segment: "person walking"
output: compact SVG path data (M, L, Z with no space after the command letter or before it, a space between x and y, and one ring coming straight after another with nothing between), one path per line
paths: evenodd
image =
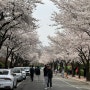
M34 70L33 65L30 69L30 75L31 81L33 81L34 75Z
M63 79L64 77L64 67L62 67L62 72L61 73Z
M48 79L47 73L48 71L47 66L46 64L43 70L45 83L45 89L47 89Z
M55 69L55 75L57 75L58 71L59 70Z
M39 81L40 71L40 69L38 65L35 69L35 73L38 78L38 82Z
M48 80L47 87L50 88L48 87L52 88L52 84L53 72L50 65L49 67L48 65L47 77L48 75Z

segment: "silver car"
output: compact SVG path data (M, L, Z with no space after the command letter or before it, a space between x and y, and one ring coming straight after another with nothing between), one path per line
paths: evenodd
M0 88L10 89L13 90L15 86L16 88L17 86L17 80L15 74L12 73L14 72L10 69L0 69Z

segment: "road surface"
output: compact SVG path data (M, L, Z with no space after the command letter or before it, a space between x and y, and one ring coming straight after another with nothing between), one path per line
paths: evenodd
M76 81L78 80L68 79L63 78L60 76L55 76L54 74L53 79L53 88L48 88L48 90L90 90L90 85L84 82ZM41 76L40 74L40 77L39 82L37 76L34 77L34 81L32 82L30 79L30 77L27 77L27 79L19 83L17 88L14 90L44 90L45 87L44 84L43 72Z

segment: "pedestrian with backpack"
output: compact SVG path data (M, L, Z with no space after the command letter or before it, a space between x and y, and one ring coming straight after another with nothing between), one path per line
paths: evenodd
M48 70L47 72L48 80L47 87L50 88L48 87L52 88L52 84L53 72L50 65L47 66Z
M30 69L30 75L31 81L33 81L34 75L34 70L33 65Z
M45 83L45 89L47 89L48 79L47 73L48 71L47 65L46 64L43 70Z
M39 82L40 71L40 67L38 65L35 69L35 73L38 79Z

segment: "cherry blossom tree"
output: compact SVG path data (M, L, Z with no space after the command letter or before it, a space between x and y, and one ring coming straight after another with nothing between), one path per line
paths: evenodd
M60 11L61 12L53 14L56 16L52 19L54 19L57 25L61 25L61 27L65 29L66 28L70 30L74 30L75 32L77 31L86 32L90 37L90 31L89 27L90 19L89 21L90 17L89 19L90 13L89 15L90 9L89 11L90 5L90 1L88 0L84 1L86 0L50 0L53 1L55 3Z
M82 59L80 59L79 55L81 55L79 50L80 50L81 45L82 47L85 47L81 49L84 49L85 50L85 52L83 52L85 54L86 58L88 58L89 54L88 51L90 49L86 48L87 47L90 45L89 43L90 43L89 36L85 35L85 33L80 33L77 35L78 34L72 33L72 32L68 32L68 31L62 32L61 34L59 31L56 35L55 37L49 37L50 41L51 41L50 46L51 47L53 53L55 53L58 58L61 58L57 60L63 61L62 60L64 60L65 64L66 67L68 65L68 63L72 62L72 67L73 69L72 70L74 70L75 67L74 67L74 62L84 63L85 67L86 67L86 65L88 65L88 60L85 60L85 59L82 60ZM74 76L74 72L72 71ZM86 55L85 52L88 54ZM85 48L86 48L86 51ZM83 61L84 60L84 62Z
M58 13L54 13L52 19L53 20L55 21L56 25L58 25L65 30L69 30L72 34L73 36L73 33L77 34L77 36L73 38L77 38L74 40L78 40L73 42L74 43L73 47L74 45L74 48L76 48L79 54L78 54L81 59L80 59L83 63L87 69L87 80L89 80L89 75L90 71L89 73L90 69L89 67L90 63L90 53L89 55L90 48L89 50L90 46L90 26L89 28L90 24L90 13L89 15L90 9L89 10L90 6L90 1L88 0L84 1L86 0L50 0L55 3L55 4L58 8L60 12Z
M23 27L23 29L26 25L27 24L31 26L33 27L31 28L36 28L36 26L34 22L36 21L32 16L33 9L36 7L36 3L40 3L42 1L38 0L32 0L34 1L29 0L25 1L27 0L11 0L13 1L9 0L3 0L5 1L1 0L0 3L1 1L1 8L0 6L1 11L0 16L1 17L0 22L0 37L1 35L0 40L0 48L1 48L4 42L8 37L9 39L8 31L13 28L19 28Z
M41 3L41 1L39 0L26 0L28 1L24 0L1 0L0 3L1 1L0 5L1 4L0 8L2 12L0 14L0 50L2 46L3 47L6 47L7 51L6 49L6 56L5 67L7 67L8 57L9 59L10 55L14 55L16 57L20 57L24 59L27 57L29 59L30 59L29 54L29 53L33 53L36 52L37 46L38 43L39 45L39 42L37 34L35 28L36 30L37 26L35 23L37 20L32 17L33 9L37 6L36 3ZM1 52L2 54L2 49ZM12 60L11 61L12 63Z

